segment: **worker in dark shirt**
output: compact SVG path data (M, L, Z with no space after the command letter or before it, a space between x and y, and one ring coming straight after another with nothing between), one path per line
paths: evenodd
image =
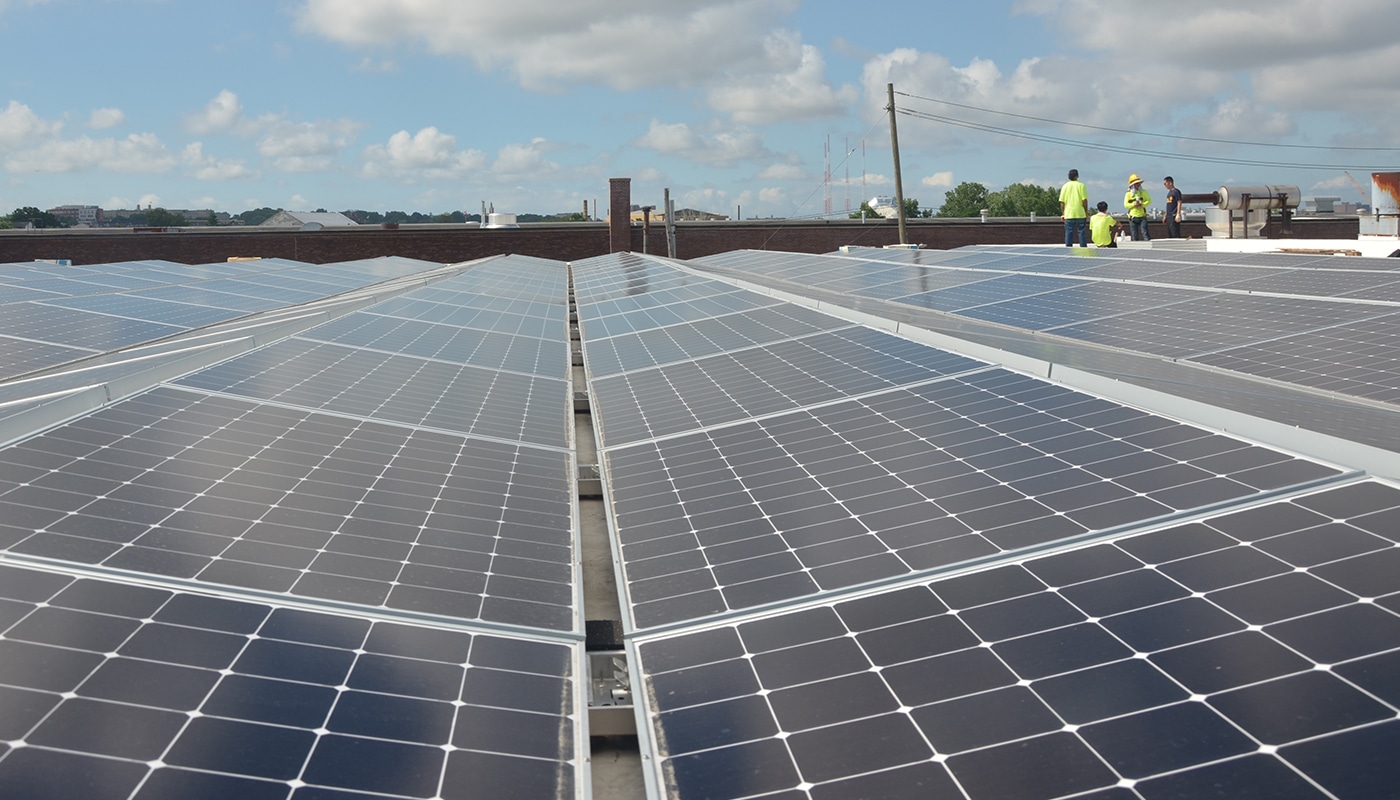
M1166 226L1166 238L1182 238L1181 230L1182 210L1182 192L1175 187L1174 180L1170 175L1163 179L1163 184L1167 191L1164 221Z

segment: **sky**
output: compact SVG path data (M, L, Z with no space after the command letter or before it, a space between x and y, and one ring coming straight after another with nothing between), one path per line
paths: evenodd
M893 83L903 195L935 209L954 185L974 181L994 190L1019 182L1056 187L1077 167L1093 199L1120 203L1129 173L1138 173L1157 195L1167 174L1188 194L1227 185L1297 185L1303 195L1369 200L1371 171L1400 171L1400 4L1390 0L1183 0L1110 4L1088 0L850 3L791 0L508 0L251 0L214 3L191 0L0 0L0 210L69 204L239 211L262 208L478 213L484 203L503 213L607 213L609 178L630 177L633 203L661 206L666 189L678 206L743 218L844 216L869 197L895 194L887 87Z

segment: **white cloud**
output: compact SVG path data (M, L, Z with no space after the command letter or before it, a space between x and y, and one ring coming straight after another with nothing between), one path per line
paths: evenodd
M1319 3L1308 0L1273 0L1269 2L1221 3L1216 0L1177 0L1169 13L1149 4L1128 4L1114 11L1114 30L1151 32L1148 42L1137 36L1103 35L1097 27L1081 24L1086 14L1101 14L1102 4L1093 0L1042 0L1017 4L1019 10L1058 22L1077 47L1107 65L1134 63L1138 74L1150 74L1154 80L1134 82L1130 93L1161 108L1165 101L1181 103L1219 93L1216 103L1242 102L1266 115L1261 131L1248 138L1258 141L1277 134L1277 114L1316 110L1345 111L1372 122L1398 122L1394 75L1400 74L1400 45L1393 33L1400 28L1400 5L1388 0L1350 0L1344 3Z
M186 116L185 125L191 132L199 134L219 133L233 131L243 118L243 108L236 94L228 90L222 90L219 94L209 101L203 109Z
M636 141L636 145L667 155L679 157L713 166L725 166L751 160L766 158L770 155L764 147L761 136L750 130L743 128L722 131L712 134L705 134L695 130L685 123L663 123L652 119L648 132Z
M770 70L726 81L709 90L709 102L714 109L731 114L736 122L750 124L840 116L858 99L855 87L833 88L825 77L825 63L819 51L811 45L803 45L795 34L781 32L768 37L765 44Z
M760 202L777 207L785 206L788 202L786 193L783 189L774 187L760 189L758 196Z
M363 124L346 119L311 122L291 122L272 115L258 120L265 132L256 144L259 154L271 160L276 169L287 172L308 172L323 171L330 168L341 151L350 146Z
M726 191L713 187L705 187L684 192L677 201L677 209L688 208L724 215L731 215L735 212L731 203L731 195Z
M125 114L122 110L114 108L103 108L92 111L89 118L89 127L96 129L106 129L118 126L124 122L126 118Z
M802 167L792 164L774 164L760 171L757 177L762 180L784 180L797 181L806 180L808 176Z
M548 159L546 154L555 148L554 144L543 138L537 138L526 144L509 144L499 149L491 170L498 180L518 181L523 179L540 180L549 180L560 172L560 165Z
M254 177L255 173L244 165L242 161L229 159L218 159L204 154L202 142L191 142L183 151L181 159L191 169L190 174L198 180L219 181Z
M942 188L954 186L954 173L950 171L941 171L925 177L920 180L921 185L933 188Z
M797 10L797 0L694 0L688 3L624 4L611 0L515 0L509 3L462 3L457 0L305 0L297 16L301 28L350 45L376 45L422 41L434 52L472 59L483 71L505 67L526 87L547 91L562 82L601 84L623 89L678 81L692 83L724 72L732 65L763 61L763 37L778 19Z
M223 89L201 111L185 116L185 127L192 132L202 134L230 134L255 139L257 152L269 161L275 170L296 173L327 171L333 167L338 156L351 145L364 124L347 118L306 122L292 120L281 114L265 114L255 117L246 116L241 102L236 93ZM210 179L224 179L219 177L245 177L232 162L221 162L206 172Z
M504 71L526 89L554 93L569 85L598 85L624 90L655 86L695 87L705 92L712 106L744 124L838 116L859 97L852 86L833 87L825 76L826 64L816 47L801 44L799 35L776 26L799 9L799 0L692 0L686 3L623 4L613 0L520 0L494 4L462 3L457 0L302 0L297 22L303 30L355 47L425 43L432 52L471 60L482 72ZM394 63L365 56L357 69L369 71Z
M454 136L442 132L435 127L431 126L412 134L405 130L394 133L384 145L372 145L365 150L363 173L369 177L389 177L404 181L450 179L485 168L485 155L479 150L459 150Z
M36 172L57 173L80 172L91 170L133 174L166 172L176 166L176 160L153 133L130 134L126 139L94 139L87 137L47 142L30 149L14 153L5 162L6 169L15 172Z
M162 206L162 202L161 198L158 194L148 193L141 196L138 202L138 207L158 207Z
M41 118L26 105L12 100L6 109L0 110L0 151L10 150L34 145L46 138L59 134L63 123L46 121Z

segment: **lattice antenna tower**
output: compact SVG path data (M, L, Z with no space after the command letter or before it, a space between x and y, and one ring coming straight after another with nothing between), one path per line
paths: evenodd
M843 184L845 191L845 212L848 217L851 212L850 181L850 176L849 157L851 153L851 149L849 146L849 137L844 140L843 162L845 169Z
M830 147L830 138L828 134L825 145L824 160L825 164L824 175L824 218L830 218L832 211L831 178Z

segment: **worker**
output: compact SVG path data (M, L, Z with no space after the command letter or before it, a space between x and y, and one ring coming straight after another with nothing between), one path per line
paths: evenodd
M1162 180L1167 192L1164 220L1167 238L1182 238L1181 230L1182 212L1182 192L1175 187L1174 180L1170 175Z
M1128 180L1129 190L1125 193L1124 204L1128 214L1130 235L1133 241L1150 241L1150 235L1148 229L1147 209L1151 202L1150 194L1142 187L1142 179L1136 174L1131 174Z
M1088 211L1087 186L1078 180L1079 174L1077 169L1070 169L1067 176L1068 180L1062 186L1059 197L1061 208L1061 215L1065 230L1065 247L1072 247L1076 237L1080 247L1088 247L1087 223Z
M1104 201L1099 201L1096 206L1098 212L1089 219L1089 225L1091 232L1092 240L1096 247L1117 247L1115 236L1117 230L1121 228L1121 224L1108 213L1108 203Z

